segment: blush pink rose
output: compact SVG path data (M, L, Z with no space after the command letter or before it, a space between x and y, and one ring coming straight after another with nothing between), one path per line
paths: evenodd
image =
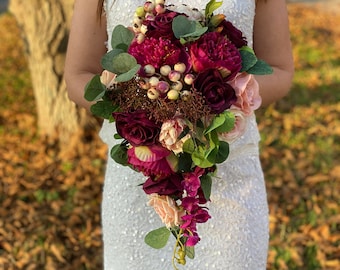
M226 132L220 133L218 135L219 140L231 143L241 136L245 131L247 126L248 118L242 111L238 110L230 110L235 116L235 124L234 128L230 132Z
M167 148L168 150L172 151L176 154L183 152L183 146L184 142L190 138L190 134L186 134L185 136L180 139L178 139L181 134L186 126L185 120L179 117L177 117L174 119L166 121L162 124L161 129L159 136L159 140L163 147Z
M233 80L229 82L235 91L237 98L236 102L229 108L232 109L241 110L248 117L252 112L260 107L262 101L261 97L259 93L259 87L258 83L252 74L244 73L238 73Z
M152 206L161 219L164 224L165 224L167 228L171 228L176 226L180 226L183 222L181 218L185 213L184 210L177 206L176 202L170 197L168 196L162 196L155 194L151 194L147 196L149 197L148 205Z

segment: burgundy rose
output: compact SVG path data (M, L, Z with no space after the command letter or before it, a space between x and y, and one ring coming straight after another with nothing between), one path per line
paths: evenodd
M243 35L241 31L237 28L230 22L226 20L224 20L217 26L218 32L220 32L223 36L227 36L228 39L238 48L240 48L247 45L247 43L246 39Z
M178 174L172 174L168 176L161 179L157 179L155 180L151 178L151 177L147 179L143 185L143 189L147 195L148 194L156 193L159 195L168 195L179 196L182 194L183 190L182 183L181 185L182 177Z
M229 40L221 34L217 32L210 32L205 34L199 39L192 44L189 49L194 71L199 72L205 71L207 69L214 68L220 70L224 77L230 76L227 79L231 79L241 70L241 58L240 53L235 45Z
M175 41L176 41L176 39L172 30L172 22L175 17L179 15L177 12L175 12L167 10L166 12L161 14L157 14L152 20L146 20L143 22L146 26L147 24L147 29L146 36L148 37L152 37L157 39L161 37L165 39L169 39Z
M234 90L228 83L224 81L219 71L215 69L208 69L198 75L194 82L194 88L198 91L202 93L204 97L207 104L210 108L213 113L217 114L221 113L230 107L234 103L236 102L237 98Z
M151 145L155 144L158 140L159 135L160 131L160 125L151 120L145 111L140 110L135 112L127 113L113 113L116 122L116 126L118 134L124 138L130 143L135 146L142 145Z

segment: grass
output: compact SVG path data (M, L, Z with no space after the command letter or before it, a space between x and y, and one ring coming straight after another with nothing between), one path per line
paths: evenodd
M290 4L289 9L296 70L296 74L291 92L286 98L258 112L258 123L262 135L261 156L267 186L270 211L270 245L267 269L274 270L334 270L340 268L340 213L339 209L340 197L340 59L340 30L335 27L340 20L340 12L334 13L332 8L327 10L315 5ZM100 141L95 130L90 144L80 142L71 161L59 158L56 146L40 138L36 129L36 117L33 91L18 28L10 14L0 15L0 87L2 91L0 98L0 192L0 269L102 269L102 249L99 210L106 148Z

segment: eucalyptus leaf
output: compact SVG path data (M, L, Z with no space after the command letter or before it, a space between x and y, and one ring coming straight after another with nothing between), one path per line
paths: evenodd
M128 72L118 75L115 80L118 82L125 82L131 80L140 69L141 67L141 65L137 64L137 65L131 68Z
M129 72L131 69L137 66L137 61L132 55L123 52L123 53L118 54L112 58L112 72L116 74L121 74Z
M118 106L119 105L116 105L112 104L112 101L98 101L97 103L92 105L90 109L93 115L104 118L105 119L109 119L113 112L117 110Z
M210 199L212 183L212 179L211 176L207 175L204 175L200 177L201 184L201 188L202 188L205 199L208 200Z
M127 148L125 144L118 144L113 146L110 152L110 155L113 160L119 164L123 165L124 166L128 165L127 159L128 161L127 152Z
M115 73L113 69L113 61L114 57L124 52L123 50L119 49L114 49L108 52L103 56L101 60L101 64L103 68L104 69L109 71Z
M266 63L266 62L262 60L258 60L255 65L248 70L246 71L250 74L259 75L265 75L273 73L273 70L271 66Z
M111 44L112 48L114 49L118 48L122 49L126 52L134 37L134 36L133 32L126 27L122 25L117 25L114 29L112 33Z
M95 75L87 84L85 87L85 89L84 98L88 101L94 101L99 100L105 95L106 87L102 84L100 79L100 75Z
M158 249L159 249L163 248L166 244L169 238L170 234L170 230L165 227L162 227L155 230L151 231L146 235L144 240L146 244L147 244L153 248Z
M196 28L196 22L188 19L187 17L183 15L179 15L174 18L172 24L172 29L176 38L179 38L190 33L191 33L195 32Z

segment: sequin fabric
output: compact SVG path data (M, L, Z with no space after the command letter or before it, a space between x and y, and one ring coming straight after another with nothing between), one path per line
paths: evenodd
M213 269L228 270L240 270L244 269L257 270L266 269L266 265L268 242L268 207L263 175L259 159L258 149L259 135L254 114L249 120L245 134L230 145L231 153L227 161L218 168L218 177L214 179L211 200L208 206L211 219L206 223L198 225L198 230L201 240L195 247L196 255L194 260L187 259L187 265L178 269L199 270ZM163 226L159 218L147 204L145 194L139 185L145 180L143 176L126 167L115 164L112 159L108 157L103 193L102 212L102 218L104 249L104 270L162 270L173 269L171 263L172 255L175 239L171 237L166 247L159 250L152 249L144 243L144 236L149 231ZM249 45L252 45L253 20L255 11L255 0L224 0L223 5L215 12L227 14L227 19L232 22L246 35ZM115 25L122 24L127 26L131 24L133 14L136 7L143 4L144 0L107 0L105 6L109 38ZM115 132L114 125L105 121L101 130L100 135L103 141L108 144L109 149L118 142L113 138ZM204 8L206 0L173 1L167 1L167 4L185 4L199 8Z

